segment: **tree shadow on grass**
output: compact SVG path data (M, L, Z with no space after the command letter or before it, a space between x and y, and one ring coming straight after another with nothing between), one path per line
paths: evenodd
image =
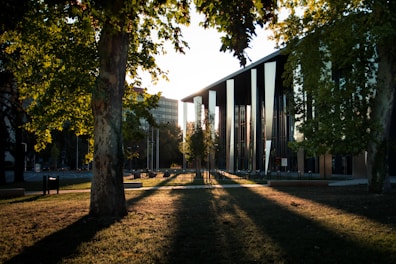
M175 231L170 239L171 245L165 263L241 263L232 258L232 252L228 251L228 247L224 242L223 233L219 232L219 223L216 214L216 209L213 205L213 189L195 189L193 190L174 190L173 192L179 194L181 197L176 205L177 209L177 217ZM232 243L238 243L235 236L233 238L231 233L227 233L227 237L231 236ZM243 253L240 254L243 260Z
M257 255L255 259L246 259L247 262L271 262L280 257L282 261L294 263L395 263L396 256L390 247L384 248L374 245L372 241L363 241L358 230L350 230L351 234L339 233L335 232L331 226L327 226L320 222L303 214L298 213L298 205L291 202L286 205L279 204L271 197L265 197L248 188L238 189L223 189L228 194L230 203L239 208L247 217L255 227L256 232L261 232L262 239L260 245L257 245L257 250L262 252L262 255ZM277 252L277 256L272 256L265 253L269 245L267 243L277 244L281 252ZM238 230L239 233L246 232L249 228L243 230ZM344 223L332 223L335 225Z
M23 252L7 261L4 263L57 263L66 258L71 257L82 243L92 240L95 235L100 231L109 227L120 219L112 218L93 218L88 216L84 216L69 226L50 235L37 242L33 245L24 249Z
M355 186L325 187L280 187L275 189L281 192L285 193L304 199L312 200L317 203L325 205L350 213L362 216L367 218L384 224L391 225L396 229L396 190L392 190L390 193L382 194L370 194L367 190L367 185L357 185Z
M34 245L24 248L22 252L4 263L58 263L65 259L73 257L74 254L81 254L78 250L79 246L86 242L92 241L97 233L108 228L116 222L122 220L119 218L106 217L98 218L87 216L82 217L72 224L63 229L53 233L36 242ZM142 193L136 197L127 201L127 206L135 203L144 198L154 194L158 190L154 190L150 191L142 191ZM35 201L44 196L37 195L17 202ZM165 185L167 181L171 181L173 177L169 177L160 184Z
M216 229L215 216L211 204L213 200L212 196L211 189L171 189L164 192L170 192L170 196L177 197L172 202L171 208L176 210L171 213L175 220L170 228L172 229L172 234L166 239L170 242L163 248L157 248L158 255L162 255L161 263L221 263L220 255L217 253L221 246L216 235ZM138 204L142 199L155 195L162 190L158 189L152 189L144 191L134 198L127 200L128 209L133 211L134 205ZM173 175L156 186L164 186L179 175ZM153 257L150 253L140 262L149 262ZM164 205L164 214L168 214L167 210ZM185 187L192 183L186 182ZM152 230L152 232L157 232L157 230ZM169 223L163 223L164 226Z
M154 194L159 190L155 188L156 187L166 186L169 182L170 182L176 178L179 174L175 173L176 174L172 175L171 176L166 178L162 181L158 183L153 189L149 190L145 190L141 192L141 194L133 198L126 201L127 207L128 207L141 200Z
M165 263L282 263L290 261L273 243L278 243L266 234L257 234L268 228L270 229L273 223L269 221L268 226L262 227L261 231L249 214L246 216L242 206L235 200L243 199L242 203L250 203L250 194L249 189L243 188L231 188L239 193L235 197L221 188L210 188L208 189L184 190L174 190L173 192L181 196L177 205L177 220L174 234L172 238L171 250L168 254ZM278 210L278 207L272 203L267 204ZM263 212L256 211L251 213L261 215ZM258 201L251 201L257 205Z
M10 202L10 204L15 204L20 203L31 202L36 201L43 197L42 195L32 195L30 196L24 196L20 198L13 198L13 201Z
M252 202L254 205L263 204L262 198L256 197L256 200L251 200L255 195L245 188L229 189L214 188L212 189L184 190L174 190L182 195L177 205L177 220L174 234L171 240L171 250L168 254L167 259L164 263L290 263L298 263L298 258L292 259L288 252L284 253L275 244L281 244L267 231L281 224L277 222L277 216L270 217L266 222L262 222L263 211L252 211L244 204ZM265 201L265 207L272 211L284 211L272 202ZM288 240L294 240L289 236Z
M300 211L299 204L293 204L292 200L279 204L272 195L279 195L278 191L268 191L263 193L249 188L214 188L201 190L175 190L180 196L177 206L175 231L171 239L171 250L167 255L166 263L396 263L396 256L392 245L384 243L384 247L376 244L376 240L360 234L365 231L356 226L351 230L343 228L337 229L338 225L344 225L348 223L337 222L337 216L329 223L324 222L320 217L312 217Z

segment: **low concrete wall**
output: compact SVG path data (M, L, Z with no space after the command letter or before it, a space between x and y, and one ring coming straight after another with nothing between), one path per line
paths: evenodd
M124 182L124 188L139 188L143 186L142 183L143 182Z
M23 188L13 188L9 189L0 189L0 198L7 198L20 197L25 195L25 189Z
M324 186L328 186L329 182L326 180L269 180L268 182L268 186L272 187L289 186L319 186L323 187Z

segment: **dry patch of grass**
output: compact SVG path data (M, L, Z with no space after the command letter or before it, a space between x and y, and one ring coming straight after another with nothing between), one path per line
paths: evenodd
M61 195L41 196L27 196L15 199L7 200L0 200L0 256L0 263L2 263L10 257L18 254L28 247L33 247L41 240L60 230L65 229L78 219L82 217L88 213L89 199L89 194L72 194L65 196Z
M381 195L369 195L362 186L331 188L287 187L275 189L266 187L218 189L169 190L135 191L126 193L129 214L122 219L94 219L87 216L89 205L89 194L83 193L42 196L28 196L16 199L0 200L0 263L319 263L396 263L396 193Z
M124 178L124 182L142 182L144 187L163 186L172 186L183 185L202 184L204 180L200 179L197 179L193 173L175 174L171 174L170 178L169 176L164 178L162 173L159 173L156 177L152 178L145 177L141 178L134 179L132 175L132 177L126 177Z

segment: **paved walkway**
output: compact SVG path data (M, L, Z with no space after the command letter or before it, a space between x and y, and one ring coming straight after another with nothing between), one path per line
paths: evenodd
M172 190L193 189L201 189L224 188L253 188L268 187L268 184L226 184L222 185L216 184L206 184L204 185L189 185L167 186L140 187L136 188L125 188L125 191L138 191L161 190ZM342 186L365 185L368 183L368 179L353 179L349 180L330 181L329 186L331 187ZM80 190L60 190L59 192L60 194L67 193L79 193L90 192L90 189L84 189ZM28 195L34 195L41 194L44 192L32 191L26 191L25 194ZM396 177L391 177L391 183L396 184ZM56 193L56 190L51 190L50 193Z
M349 180L337 181L329 183L329 186L340 186L357 185L364 185L368 184L368 179L353 179ZM396 176L391 176L390 178L390 182L393 184L396 184Z
M195 189L201 189L224 188L246 188L265 187L268 185L264 184L228 184L220 185L207 184L203 185L187 185L167 186L163 186L143 187L129 188L125 188L125 191L139 191L160 190L172 190ZM60 195L61 194L68 193L83 193L90 192L90 189L82 189L80 190L59 190ZM40 191L26 191L25 194L28 195L36 195L41 194L44 192ZM50 190L50 194L52 194L56 193L56 190Z

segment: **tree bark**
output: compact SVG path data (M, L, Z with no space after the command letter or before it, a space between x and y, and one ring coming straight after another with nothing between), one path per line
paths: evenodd
M92 100L92 106L94 118L94 148L93 175L91 191L90 211L90 215L97 216L108 216L121 217L127 214L124 190L123 185L123 169L124 161L122 131L122 102L125 86L126 65L128 50L128 33L115 30L109 20L103 27L99 43L100 70L97 82L94 88Z
M377 49L379 57L377 83L377 89L375 97L375 104L372 113L372 117L375 124L378 124L378 127L374 128L374 139L369 142L368 151L367 169L368 179L368 191L374 193L380 193L385 192L390 189L390 183L388 167L388 162L390 126L392 119L392 114L394 105L395 87L395 59L391 48L387 47L387 45L378 45Z

